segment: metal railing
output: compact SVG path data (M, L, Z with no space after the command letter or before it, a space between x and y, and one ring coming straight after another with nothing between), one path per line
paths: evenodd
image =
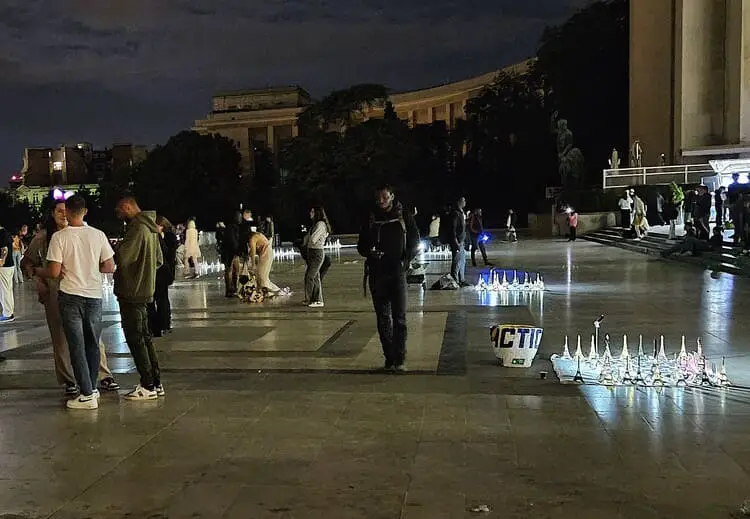
M603 170L603 189L625 188L638 185L667 185L673 182L680 184L686 184L701 183L703 178L717 175L709 164L693 164L691 165L683 165L631 168L609 169Z

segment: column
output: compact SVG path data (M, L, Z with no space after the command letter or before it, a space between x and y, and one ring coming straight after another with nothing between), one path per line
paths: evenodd
M427 124L431 124L435 121L434 114L434 107L428 107L427 110Z
M266 145L268 149L272 152L276 151L275 150L274 133L274 128L272 125L268 125L270 126L267 126L267 134Z
M410 127L415 127L417 122L416 119L416 114L414 110L409 110L408 113L408 122Z
M292 125L292 137L298 137L299 135L299 129L297 125L296 120Z
M445 107L445 117L446 127L450 129L453 125L454 116L453 111L453 107L451 103L447 103Z
M726 7L725 72L724 136L727 143L736 143L750 139L750 82L750 25L750 6L744 0L727 0Z

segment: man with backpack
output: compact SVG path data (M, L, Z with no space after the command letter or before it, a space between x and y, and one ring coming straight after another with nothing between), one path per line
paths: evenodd
M466 228L466 218L464 213L464 209L466 205L466 199L462 197L458 199L449 216L450 227L446 228L446 242L450 247L452 254L451 275L461 287L470 286L465 280L466 250L465 246L467 237Z
M391 186L379 186L375 191L375 206L370 212L360 231L357 246L358 251L365 259L365 290L368 282L376 315L378 331L385 358L384 368L388 371L406 372L405 364L407 329L406 319L407 297L406 271L418 251L419 233L412 214L397 201Z

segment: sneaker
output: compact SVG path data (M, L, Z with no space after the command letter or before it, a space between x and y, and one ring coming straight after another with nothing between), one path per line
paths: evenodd
M93 397L98 400L99 399L101 395L99 390L98 389L94 389L92 393Z
M155 393L156 391L158 397L164 397L165 395L165 390L163 385L161 384L159 384L155 386Z
M158 398L158 395L156 391L145 388L138 384L132 391L124 395L124 398L131 400L153 400Z
M93 393L92 395L86 396L82 395L76 398L67 400L66 405L67 408L70 409L93 410L98 409L98 400Z
M394 371L397 373L404 373L408 372L408 371L404 364L399 364L394 367Z
M389 363L385 363L385 364L382 369L385 372L391 372L394 370L394 366L393 365Z
M75 384L66 384L65 389L65 394L70 396L74 396L78 394L79 392L78 386Z
M304 306L308 306L310 303L307 299L303 300L301 304Z
M100 388L105 391L116 391L120 389L119 384L112 377L108 377L100 380Z
M317 302L313 302L308 305L309 308L320 308L324 307L324 303L321 301L315 301Z
M15 321L15 316L13 315L9 316L0 316L0 324L11 323Z

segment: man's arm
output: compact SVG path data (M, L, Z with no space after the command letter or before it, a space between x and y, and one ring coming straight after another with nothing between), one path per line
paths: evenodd
M48 261L46 272L44 277L51 279L55 279L59 278L62 272L62 264L54 261Z
M453 230L453 243L455 247L460 249L463 245L459 240L460 234L463 227L463 222L460 221L460 218L463 218L462 214L458 211L454 211L452 216Z
M62 272L62 247L59 238L59 232L52 236L48 249L46 258L48 262L46 270L43 273L43 277L54 279L59 278Z
M115 269L115 265L114 260L113 258L110 258L100 263L99 269L100 273L108 274L110 273L114 273Z
M372 243L371 245L369 222L363 222L359 232L357 246L357 250L360 255L366 258L368 258L371 254Z
M409 264L417 256L420 236L419 235L419 231L414 218L411 214L407 213L404 218L404 222L406 227L406 253Z

